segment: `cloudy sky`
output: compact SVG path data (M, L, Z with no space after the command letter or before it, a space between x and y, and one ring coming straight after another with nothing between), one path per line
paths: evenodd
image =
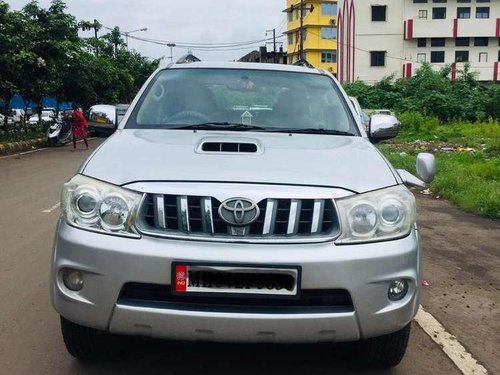
M124 0L66 0L68 10L79 20L91 20L95 18L102 24L109 27L118 26L123 32L148 27L147 31L132 34L139 37L177 42L210 44L260 40L266 38L266 29L278 28L278 36L285 30L285 14L281 12L285 7L286 0ZM232 48L245 48L240 50L194 50L193 52L203 60L234 60L257 48L259 44L250 46L240 46ZM170 55L170 49L167 47L130 39L129 46L147 56L156 58ZM6 0L13 9L21 9L28 0ZM187 49L174 48L174 58L187 53ZM45 7L50 4L50 0L39 0L40 5ZM89 36L84 32L81 36Z

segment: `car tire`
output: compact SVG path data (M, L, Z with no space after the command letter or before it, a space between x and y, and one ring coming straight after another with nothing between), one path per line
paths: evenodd
M386 335L361 341L358 345L358 358L363 360L371 367L384 368L388 368L396 366L401 362L405 354L409 340L411 328L411 323L410 323L399 331Z
M88 360L101 359L111 356L116 348L113 337L108 333L91 328L79 325L61 317L60 320L63 339L68 352L73 356L80 359Z

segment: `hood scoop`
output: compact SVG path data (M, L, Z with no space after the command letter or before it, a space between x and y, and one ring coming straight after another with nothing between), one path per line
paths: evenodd
M224 139L225 140L209 139L205 139L201 141L196 149L196 153L211 153L238 154L262 154L262 148L259 142L254 141L250 140L244 140L240 139L236 140Z

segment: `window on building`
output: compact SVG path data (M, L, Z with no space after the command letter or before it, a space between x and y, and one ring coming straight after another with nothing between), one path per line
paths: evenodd
M446 8L444 7L434 7L436 8L432 8L432 18L435 19L446 19Z
M328 2L323 2L321 5L321 13L322 15L331 16L336 16L337 14L337 5L336 3Z
M386 51L372 51L370 52L371 64L369 64L373 67L384 67L385 65L385 63Z
M488 3L491 1L489 0L476 0L477 3Z
M479 53L479 60L480 64L481 62L484 63L488 62L488 53L484 52L480 52L482 53Z
M428 3L428 0L413 0L413 3Z
M418 38L417 41L417 46L420 47L426 47L427 43L427 39L425 38Z
M387 6L375 5L371 7L372 16L371 20L374 21L386 21L386 16Z
M477 7L476 10L476 18L481 19L486 19L490 17L490 8L488 7Z
M431 63L444 63L445 61L445 52L443 51L431 51Z
M289 34L287 35L288 41L288 45L293 45L294 41L294 39L293 34Z
M471 0L457 0L457 3L471 3Z
M500 63L500 49L498 52L497 61L499 61Z
M455 51L455 62L468 62L469 60L469 51Z
M431 2L436 3L447 3L447 0L434 0Z
M455 46L463 47L464 46L470 46L470 38L466 37L459 37L455 39Z
M288 22L292 22L293 20L293 11L289 11L288 13L287 11Z
M471 8L469 7L458 7L457 10L457 18L462 19L469 19L471 16Z
M444 47L446 43L446 39L444 38L431 38L431 47Z
M425 63L427 59L426 58L426 53L418 53L417 56L417 62L420 63Z
M418 13L418 18L421 19L427 19L428 17L428 11L426 10L419 10Z
M488 37L476 37L474 40L474 46L488 46Z
M321 56L321 62L324 63L336 63L337 61L336 51L335 50L331 50L329 51L322 51Z
M322 27L321 30L321 38L324 39L336 39L337 37L337 28L333 27Z

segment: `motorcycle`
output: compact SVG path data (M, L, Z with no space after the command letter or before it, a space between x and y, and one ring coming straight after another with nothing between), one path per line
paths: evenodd
M68 143L72 140L72 124L70 119L58 120L60 119L56 119L49 127L47 131L47 146L51 147L59 145L64 145Z

